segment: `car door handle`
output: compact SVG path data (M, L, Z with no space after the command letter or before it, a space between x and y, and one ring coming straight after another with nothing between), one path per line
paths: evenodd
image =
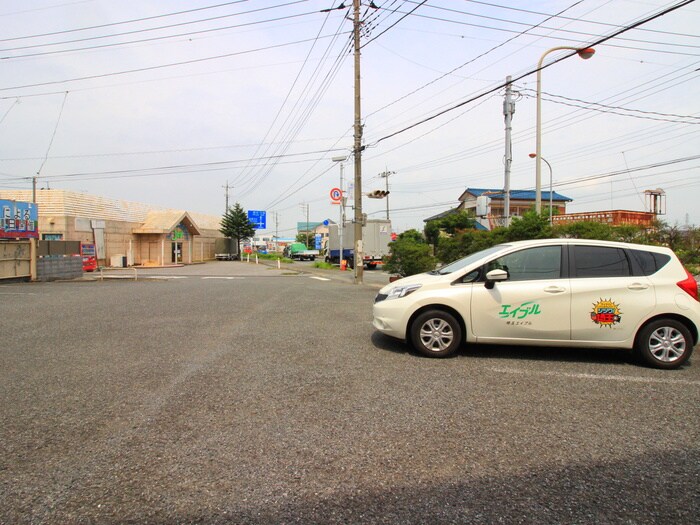
M633 283L628 286L628 289L633 290L645 290L649 288L649 284L639 283Z
M549 286L544 289L544 292L548 293L553 294L563 293L566 292L566 289L561 287L555 286Z

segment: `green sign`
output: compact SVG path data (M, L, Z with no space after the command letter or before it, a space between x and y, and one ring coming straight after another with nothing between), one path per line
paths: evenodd
M501 305L502 309L499 313L499 317L506 319L508 318L515 319L523 319L533 315L538 315L541 313L540 304L529 301L521 304L515 307L511 307L511 305Z

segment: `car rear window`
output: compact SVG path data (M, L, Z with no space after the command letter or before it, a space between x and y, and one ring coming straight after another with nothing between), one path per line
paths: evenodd
M575 263L574 276L579 278L592 277L623 277L631 275L630 265L623 249L611 247L595 246L574 246Z
M639 266L643 275L648 276L654 274L669 262L671 258L668 254L664 254L640 250L628 250L634 260Z

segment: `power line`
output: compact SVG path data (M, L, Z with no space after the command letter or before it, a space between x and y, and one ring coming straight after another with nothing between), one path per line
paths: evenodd
M273 207L282 202L294 194L300 191L307 186L313 182L332 169L333 166L330 167L303 185L298 188L292 193L283 192L284 196L277 199L271 203L268 207ZM289 188L290 189L295 185L313 169L313 167L306 171L306 173L301 175ZM342 136L334 145L334 146L338 144L342 138ZM318 101L321 97L313 97ZM337 71L337 70L333 73L334 77ZM327 89L327 85L325 89L323 90ZM392 2L392 4L396 2Z
M515 35L473 58L414 90L373 112L368 114L366 118L370 117L408 97L424 89L476 61L504 46L527 33L531 30L536 28L549 19L549 18ZM581 3L584 0L579 0L559 13L562 13Z
M631 172L643 171L651 169L695 160L700 159L700 155L696 155L692 156L667 160L654 163L633 168L621 170L579 178L572 181L561 181L554 185L558 187L584 183L605 178L614 177L620 175L625 175Z
M547 13L497 4L476 0L469 0L470 3L484 5L497 8L542 16L554 16L566 20L578 22L583 22L610 27L621 27L617 25L598 21L569 17L561 15L562 14L552 15ZM647 32L665 34L673 36L680 36L694 38L700 38L700 35L696 34L688 34L645 28L639 28L640 31ZM406 0L410 2L411 0Z
M117 157L172 153L184 153L228 149L252 148L256 144L230 144L232 145L212 146L159 150L145 150L115 153L99 153L75 155L53 155L51 159L72 159L95 158ZM14 157L0 158L0 162L7 161L28 161L39 160L43 157ZM294 143L311 142L316 142L320 140L328 140L326 139L304 139Z
M503 146L501 140L493 140L484 144L480 144L462 152L451 154L447 156L436 160L428 161L418 165L398 168L403 172L413 171L435 167L441 165L454 163L499 149ZM617 152L623 146L629 149L627 145L629 142L628 137L632 138L635 142L652 139L658 136L660 132L654 132L653 136L650 132L641 132L637 130L625 136L619 137L612 141L607 140L601 144L591 145L591 149L595 148L598 155L606 149L615 149ZM560 121L563 123L557 128L552 129L556 130L572 124L572 113L568 113L556 118L552 122ZM521 132L515 133L518 138L516 142L521 143L527 138L532 136L532 132ZM578 149L575 156L577 157L584 156L582 150ZM666 82L676 85L677 77ZM676 72L665 74L660 78L668 77ZM678 126L674 126L671 130L663 132L664 133L678 129ZM644 85L644 84L635 83L635 88ZM589 115L578 121L590 118L592 117ZM688 131L680 131L687 136ZM674 140L672 137L664 140Z
M376 145L383 141L405 132L454 110L506 87L507 81L463 101L406 127L376 140L372 145ZM693 2L695 0L686 0L644 18L594 42L580 47L594 47L630 30L656 19ZM548 63L543 65L540 69L544 69L576 54L576 51L566 53ZM528 76L537 72L537 68L521 74L511 80L516 82Z
M527 26L530 24L513 20L490 16L482 14L477 14L446 7L436 6L428 4L426 7L472 17L486 19L521 26ZM700 48L698 45L676 43L634 39L628 38L620 38L619 41L624 41L677 47ZM555 27L551 27L540 24L540 28L555 31L569 33L575 35L594 36L593 33ZM538 15L547 16L549 21L553 18L561 18L582 23L597 23L581 18L560 17L558 14L554 15L543 13L537 13ZM474 25L456 20L425 16L420 14L416 16L430 18L440 21L464 25ZM488 29L506 31L506 29L487 26L477 26ZM620 28L624 26L614 24L600 24L609 27ZM406 0L411 3L417 3L416 0Z
M267 64L252 65L240 67L215 70L205 71L207 72L190 73L138 80L94 86L77 88L72 88L70 93L75 93L99 90L116 87L160 82L185 78L190 78L200 76L206 76L235 71L243 71L260 68L267 68L288 65L297 63L299 61L285 61L283 62L275 62ZM20 98L24 99L55 95L65 93L61 90L59 91L48 91L36 93L25 93L18 97L17 95L7 96L0 96L0 100L7 100L15 98Z
M241 169L234 166L222 166L218 167L207 167L200 169L189 169L174 171L166 171L154 173L143 171L139 171L135 173L93 174L87 173L83 174L53 175L42 175L43 179L54 181L77 181L119 179L141 178L173 176L204 173L207 174L222 171L229 171L232 169ZM309 159L307 160L292 160L282 161L278 164L290 165L317 162L324 159ZM7 181L25 181L32 177L7 175L2 179L3 183Z
M9 107L0 120L0 124L3 122L8 115L12 109L20 103L21 99L20 97L17 97L13 104Z
M77 48L31 53L20 55L0 57L0 60L12 60L16 59L43 56L49 55L107 48L155 41L196 35L208 33L281 21L316 14L316 12L307 12L233 25L188 32L120 42ZM64 44L126 35L158 30L168 27L172 27L202 22L200 21L194 21L158 28L146 29L116 34L48 44L41 44L16 48L4 49L0 51L4 52L16 50L35 48L58 45L64 45ZM215 18L220 18L236 16L279 7L292 4L281 4L281 5L264 8L246 12L232 14ZM297 0L294 4L304 0Z
M313 167L309 168L306 173L302 174L286 191L282 192L282 195L272 202L268 207L273 207L282 202L303 189L329 171L333 167L331 166L292 192L290 193L291 189L305 177L306 177ZM317 105L321 97L322 96L318 95L313 98L314 102L313 106ZM333 78L337 74L340 63L336 62L338 67L332 73ZM326 83L323 87L323 91L325 92L330 84ZM344 137L340 137L335 143L333 147L339 143ZM340 58L342 58L342 54Z
M37 176L40 175L42 170L48 159L49 153L55 138L67 98L69 92L65 92L65 93L59 113L52 135L43 160L37 172Z
M542 92L543 95L548 95L549 98L543 97L547 101L568 106L610 114L661 121L690 124L700 124L700 116L671 114L614 106L567 97L559 95ZM527 88L519 90L531 93L535 91ZM529 98L535 98L530 94L524 94ZM687 119L695 120L698 122L687 122ZM639 113L639 115L624 113L623 112ZM673 119L686 119L684 120L671 120ZM568 102L566 102L557 99L562 99ZM580 104L573 104L577 102Z
M250 162L248 161L257 159L233 159L235 160L216 161L212 162L153 166L145 168L137 168L125 170L113 170L97 172L82 172L62 174L57 174L43 177L47 178L69 178L85 176L106 175L125 175L156 171L193 168L215 168L220 166L230 168L230 164ZM257 160L266 160L270 158L284 158L305 156L322 154L322 159L331 152L336 151L345 151L341 149L331 149L287 154L270 157L258 157ZM16 179L25 179L28 177L23 177L17 176ZM315 159L307 159L306 162L317 160Z
M118 22L115 22L87 27L70 29L46 33L1 39L0 42L22 40L56 35L102 28L139 22L194 12L232 5L249 1L247 0L236 0L230 2L209 6L176 12Z
M318 40L318 37L323 29L328 18L327 14L317 35L317 39L313 41L295 78L278 110L266 132L263 138L258 145L252 157L256 157L258 153L265 143L275 124L280 116L296 85L300 78L301 74L305 67ZM268 143L265 153L269 152L270 145ZM244 169L244 172L247 168L247 165Z
M69 79L8 87L4 88L0 88L0 91L4 91L60 84L79 81L96 79L161 69L171 67L180 66L243 55L306 43L316 40L316 38L310 38L285 43L269 45L264 47L235 52L189 60L146 67L101 74L91 75ZM326 35L318 38L332 38L334 35Z
M284 126L290 123L285 132L281 143L277 146L275 151L287 151L293 140L300 132L321 100L337 74L351 44L351 39L342 48L330 69L319 83L314 94L310 98L308 103L303 107L297 102L274 137L273 142L282 133ZM319 78L322 64L330 54L331 48L341 34L342 24L337 29L334 38L327 47L322 58L302 90L302 93L308 93L315 81ZM261 170L255 175L248 176L249 192L254 188L254 184L263 180L269 175L275 164L272 160L266 170ZM305 172L290 188L306 175ZM307 172L313 169L311 166Z
M364 43L361 47L362 48L378 38L394 27L403 20L407 17L414 13L416 10L427 2L427 0L422 0L419 4L415 6L412 10L405 14L400 18L380 33L371 39Z

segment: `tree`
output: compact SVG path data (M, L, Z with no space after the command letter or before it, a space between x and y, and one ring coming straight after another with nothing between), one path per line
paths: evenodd
M442 218L429 221L424 228L425 237L429 243L437 246L440 241L442 231L450 237L461 232L475 228L476 222L474 218L464 211L460 211L449 214Z
M301 243L305 245L307 249L311 250L315 249L315 234L307 234L306 232L302 232L297 234L295 240L297 243ZM308 239L308 244L307 242Z
M470 254L490 247L500 242L499 231L467 230L451 238L445 238L441 239L436 253L438 259L444 263L449 263Z
M609 224L593 221L577 221L572 223L558 225L554 227L554 237L560 237L582 239L605 240L613 240L613 227Z
M439 220L440 228L450 235L453 235L462 231L474 229L476 226L476 220L465 211L460 211L460 212L447 215L447 216Z
M506 230L504 240L511 241L550 238L552 235L551 227L549 223L548 217L531 210L524 213L522 217L514 217L510 225Z
M424 244L425 242L423 235L419 231L414 229L410 229L398 235L397 240L411 241L418 244Z
M241 252L241 248L240 244L242 239L251 238L255 233L255 228L248 218L246 212L237 201L232 208L229 208L222 218L220 232L225 236L236 240L239 255Z
M431 254L431 248L425 241L419 231L415 230L408 230L398 236L397 240L389 244L390 254L385 263L384 270L390 273L397 274L404 277L432 270L436 268L436 260Z

